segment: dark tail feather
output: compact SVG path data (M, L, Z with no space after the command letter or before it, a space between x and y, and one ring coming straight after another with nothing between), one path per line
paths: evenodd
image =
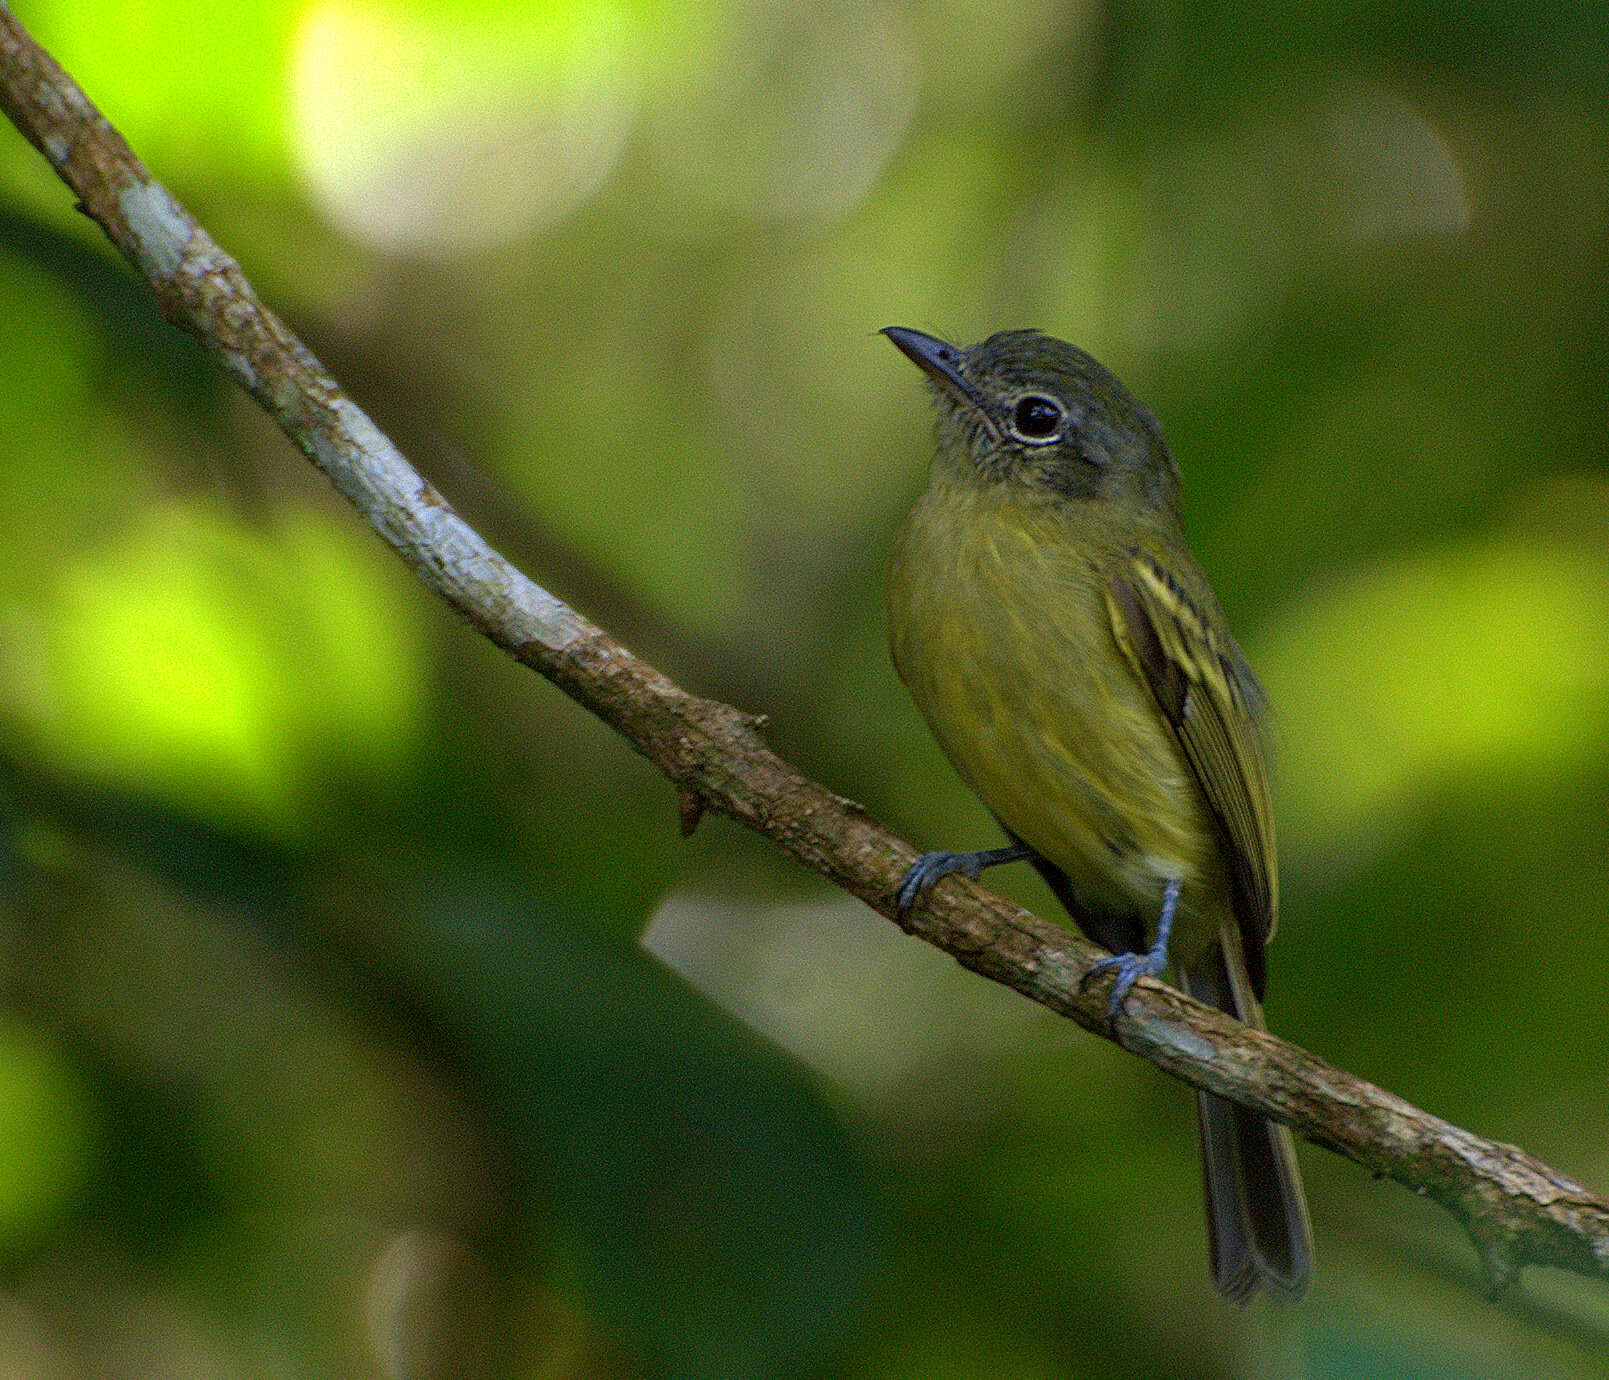
M1305 1293L1310 1278L1312 1251L1310 1225L1289 1129L1212 1094L1198 1093L1198 1116L1212 1273L1219 1292L1236 1303L1246 1301L1259 1286L1293 1302ZM1184 973L1185 987L1194 998L1234 1015L1246 1023L1262 1028L1261 1013L1249 990L1237 991L1221 952L1209 966Z

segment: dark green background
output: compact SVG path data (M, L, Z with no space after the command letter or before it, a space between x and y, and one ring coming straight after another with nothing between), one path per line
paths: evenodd
M879 588L889 534L924 479L930 427L917 377L874 331L904 323L961 339L1033 324L1092 349L1157 411L1185 471L1191 536L1277 708L1283 904L1268 1013L1276 1030L1466 1127L1521 1144L1590 1186L1609 1186L1609 925L1609 29L1597 3L1076 4L397 0L23 3L18 12L432 481L519 565L693 688L769 716L778 749L924 846L987 846L996 834L932 747L885 661ZM670 787L570 702L493 651L428 596L272 428L169 328L21 137L0 133L0 1375L17 1376L1001 1377L1507 1377L1609 1374L1609 1291L1541 1273L1496 1302L1446 1215L1318 1151L1304 1151L1318 1245L1317 1284L1300 1309L1228 1308L1208 1288L1188 1099L1154 1071L954 967L717 818L681 842ZM995 882L1050 914L1028 876Z

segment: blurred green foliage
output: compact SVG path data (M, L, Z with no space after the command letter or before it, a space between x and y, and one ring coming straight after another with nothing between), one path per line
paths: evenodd
M1587 0L1314 4L563 0L243 0L235 5L28 2L19 14L451 501L523 567L692 687L769 715L779 749L925 846L983 846L996 835L930 744L883 656L879 582L889 533L922 482L930 441L920 388L874 330L901 322L966 339L1037 324L1103 357L1157 410L1185 471L1190 531L1277 709L1284 908L1269 1002L1274 1028L1454 1120L1525 1146L1591 1186L1609 1183L1609 925L1609 25ZM17 137L0 146L0 1375L429 1376L1540 1376L1609 1374L1609 1303L1600 1287L1539 1275L1496 1302L1445 1216L1316 1152L1307 1155L1320 1275L1300 1310L1232 1312L1207 1287L1187 1099L1148 1069L954 968L716 819L682 843L669 788L609 733L446 615L155 308ZM1028 876L996 883L1049 915L1054 905Z

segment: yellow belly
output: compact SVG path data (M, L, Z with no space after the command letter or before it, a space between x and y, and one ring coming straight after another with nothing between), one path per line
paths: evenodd
M888 594L892 658L924 717L955 768L1006 828L1067 874L1081 900L1109 914L1135 914L1151 927L1167 880L1183 884L1174 953L1183 959L1215 942L1228 908L1228 884L1205 803L1176 741L1147 689L1115 642L1107 609L1105 572L1116 549L1091 549L1059 506L1034 509L1001 501L994 490L951 486L928 492L913 511L897 541Z

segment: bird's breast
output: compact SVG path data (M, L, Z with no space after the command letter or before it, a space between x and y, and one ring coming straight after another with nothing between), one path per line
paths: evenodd
M1066 873L1081 897L1100 909L1153 916L1166 880L1180 879L1189 910L1216 913L1200 927L1213 933L1227 886L1205 803L1171 730L1114 637L1106 598L1107 578L1120 552L1084 540L1074 513L1055 508L1040 512L978 492L938 487L919 501L896 542L887 598L894 664L954 767L1006 828Z

